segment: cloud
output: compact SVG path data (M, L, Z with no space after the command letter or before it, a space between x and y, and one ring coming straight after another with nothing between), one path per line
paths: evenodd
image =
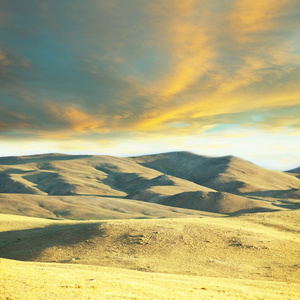
M199 1L178 1L172 2L168 1L162 5L159 1L154 1L152 13L155 21L158 17L161 22L154 22L153 27L157 35L156 41L161 50L166 52L167 56L171 63L171 66L164 75L159 78L156 85L158 96L161 100L167 100L187 89L201 77L211 66L214 55L214 49L208 44L209 38L206 33L206 29L200 17L200 13L198 5Z
M277 26L277 19L284 14L286 6L288 6L293 2L289 0L283 0L275 2L271 0L260 0L256 1L246 0L240 0L235 2L235 6L231 15L230 16L230 21L232 26L236 32L243 33L248 33L265 31L270 30Z
M298 87L299 78L299 54L291 45L291 31L295 30L294 20L291 15L300 10L295 1L284 1L284 3L274 5L268 1L264 2L237 1L231 6L228 1L223 7L224 11L214 9L213 5L207 9L206 5L195 6L195 1L190 1L186 7L192 7L192 10L183 11L182 15L187 15L193 11L193 16L198 16L197 22L189 15L186 22L178 13L174 19L168 17L174 10L170 9L170 12L164 20L161 31L165 32L163 28L185 28L186 23L194 28L194 32L205 33L204 48L211 52L206 68L201 69L200 51L196 52L199 57L189 50L193 45L195 39L192 35L184 34L188 38L182 43L171 43L173 49L168 53L171 58L173 53L182 53L182 66L186 65L194 71L193 76L187 76L184 81L185 72L174 72L160 79L167 91L168 82L165 78L169 79L170 85L176 92L169 98L170 105L165 105L162 88L162 94L151 101L158 104L153 110L157 116L151 119L141 120L135 128L142 130L155 130L163 129L166 124L175 120L183 122L193 122L201 117L210 116L233 112L237 113L257 109L268 109L292 106L300 103ZM182 84L181 88L177 90L174 78L178 79ZM260 25L256 22L254 17L257 10L261 13L258 17L260 21ZM251 40L241 38L241 34L247 35L251 32ZM174 34L176 41L180 41L180 34ZM194 49L201 49L196 40ZM171 37L161 38L169 42L172 38L172 33ZM299 35L293 35L293 40L299 40ZM246 25L237 24L245 19ZM197 13L197 9L202 8L202 14ZM263 25L264 20L269 24ZM253 27L257 23L257 28Z
M26 60L19 57L13 53L13 51L9 52L4 50L0 48L0 87L4 88L7 87L12 86L17 83L21 79L18 72L23 69L29 68L29 64Z
M49 102L48 107L49 109L58 120L64 119L67 124L68 128L75 131L75 133L84 133L88 131L97 132L101 133L107 130L103 129L104 122L100 119L88 114L85 112L73 106L64 106L54 105Z
M146 134L154 137L165 136L173 137L177 135L182 137L203 132L214 126L219 129L222 124L236 124L242 128L246 126L262 130L298 130L297 108L300 103L299 85L300 79L299 17L300 7L298 1L291 0L273 1L228 0L222 1L171 0L161 1L92 0L87 2L77 0L53 1L26 1L17 0L1 2L0 26L3 33L3 43L0 50L1 119L0 130L3 134L20 137L24 133L43 138L57 139L87 135L91 138L106 135L107 139L127 133L132 137ZM185 124L180 127L173 124Z
M28 127L27 118L26 116L12 111L8 111L4 108L0 106L0 132L4 132L12 128L12 123L14 123L14 128L22 129L26 129Z

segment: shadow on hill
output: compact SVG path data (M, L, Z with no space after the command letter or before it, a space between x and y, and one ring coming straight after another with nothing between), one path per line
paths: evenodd
M243 209L242 209L232 213L229 213L227 217L237 216L245 214L251 214L260 213L271 212L282 211L279 209L273 208L275 209L260 207L255 207L257 208Z
M10 169L6 169L5 171L0 172L0 173L5 174L26 174L31 173L34 171L32 170L24 170L12 168L8 168Z
M126 196L111 195L103 194L79 194L73 193L75 194L70 194L77 197L95 197L106 198L121 199L125 199Z
M246 197L248 196L253 197L267 197L276 199L280 198L285 199L296 199L300 200L300 189L294 188L290 189L284 190L273 190L261 191L242 193L241 195Z
M42 228L19 230L0 232L0 257L4 258L28 261L34 261L43 250L51 247L70 246L82 243L86 243L90 239L96 236L100 237L106 235L106 229L101 227L101 222L84 224L52 225Z
M198 182L196 182L192 179L194 178L196 169L198 171L204 167L204 169L208 165L217 164L225 159L223 157L219 158L214 158L198 155L188 152L183 151L181 152L173 152L165 153L151 156L144 156L150 158L138 163L143 166L159 171L167 175L175 176L184 179L189 180L198 184ZM143 158L143 156L139 157L133 157L138 160Z

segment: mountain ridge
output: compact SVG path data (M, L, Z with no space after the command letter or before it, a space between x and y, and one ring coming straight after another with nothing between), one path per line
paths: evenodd
M133 200L161 204L168 206L201 210L216 213L229 214L244 212L271 211L298 207L300 180L296 176L283 172L269 170L258 166L250 162L234 156L211 157L198 155L190 152L181 151L131 157L117 157L106 155L73 155L54 153L37 155L4 157L0 158L0 193L2 201L9 194L38 195L42 197L74 196L79 197L93 196L98 198L100 202L105 198L116 198L123 199L125 205L126 201Z
M266 189L275 188L279 183L280 189L289 188L294 188L299 186L299 180L283 172L270 170L264 168L256 165L248 161L235 156L210 157L206 156L202 156L187 152L183 152L183 156L192 155L193 161L188 161L183 157L178 155L182 152L172 152L170 153L133 157L134 160L145 166L152 168L156 170L163 171L167 174L183 178L204 186L221 191L239 194L247 192L253 192L254 187L257 191L261 188L257 182L251 185L251 177L258 177L264 180L264 184L267 184ZM292 182L284 184L280 182L282 178ZM268 182L267 177L273 177L274 183ZM181 164L179 169L176 165L173 164Z
M285 172L292 173L300 174L300 167L299 167L292 169Z

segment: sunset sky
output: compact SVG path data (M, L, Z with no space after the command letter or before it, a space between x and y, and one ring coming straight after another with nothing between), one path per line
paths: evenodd
M186 150L199 154L212 156L235 155L262 166L277 170L284 170L300 167L300 0L75 0L0 0L0 156L32 154L52 152L128 156L161 152Z

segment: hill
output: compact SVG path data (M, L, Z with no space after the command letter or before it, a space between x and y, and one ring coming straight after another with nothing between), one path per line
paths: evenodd
M201 185L220 191L238 194L242 194L250 192L254 192L274 190L286 190L300 187L300 183L299 179L284 172L275 171L263 168L240 158L232 156L216 157L212 157L202 156L187 152L172 152L168 153L134 157L132 159L142 165L170 175L186 179L195 183Z
M299 282L299 230L300 210L257 214L231 218L209 217L181 219L168 219L91 221L56 221L16 216L0 215L0 257L28 261L76 263L164 273L230 278L257 279L268 279L269 275L275 281Z
M167 153L129 158L106 156L49 154L29 156L0 158L0 224L0 295L5 299L68 299L72 298L91 299L101 297L107 299L152 299L156 298L173 299L299 299L300 274L299 259L300 182L297 174L267 170L236 157L206 157L184 152Z
M168 153L128 158L122 158L110 156L49 154L18 157L0 157L0 205L2 213L14 213L40 217L84 219L95 218L143 217L142 210L148 211L141 202L149 202L174 207L226 214L232 214L250 212L279 210L298 207L300 179L292 174L268 170L236 157L229 156L212 158L185 152ZM150 213L151 216L171 216L164 207L162 214ZM107 205L112 207L105 211Z
M173 207L127 199L107 197L87 196L50 196L21 194L0 194L0 212L6 214L10 214L41 218L58 219L83 220L122 219L130 219L135 218L139 219L158 218L166 218L199 217L206 215L215 215L212 213L188 209L177 208Z
M217 278L171 274L157 274L131 270L106 267L70 264L23 262L4 259L0 259L0 294L6 299L37 299L41 300L48 299L61 299L65 300L74 299L130 299L176 299L229 299L233 300L242 299L246 300L261 299L286 299L295 300L299 299L299 284L293 283L254 280Z
M296 168L295 168L291 170L285 172L292 173L300 174L300 167Z

